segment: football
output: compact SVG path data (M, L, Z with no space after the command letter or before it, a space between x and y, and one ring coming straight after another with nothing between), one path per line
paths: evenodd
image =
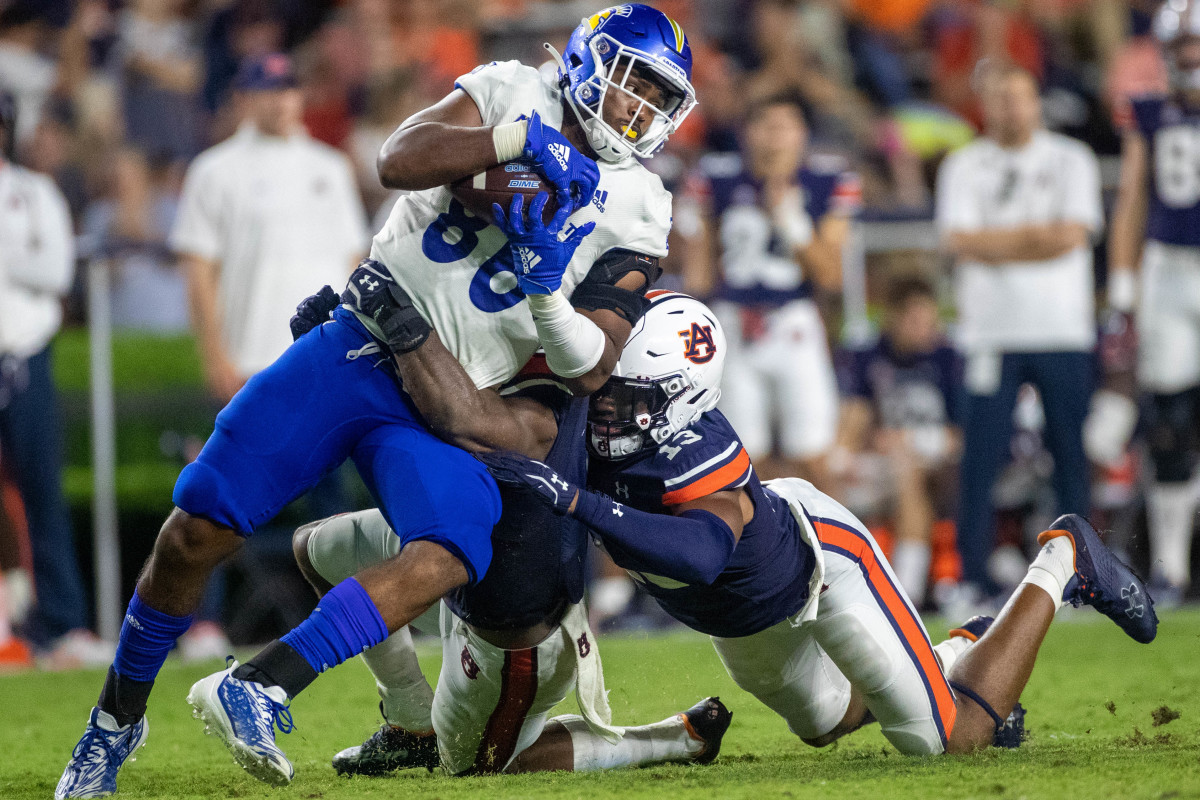
M492 204L497 202L507 214L514 194L524 195L526 214L531 202L539 192L546 192L549 197L543 212L543 222L549 222L558 207L554 187L526 163L515 160L499 164L483 172L457 180L450 185L450 192L470 212L493 223Z

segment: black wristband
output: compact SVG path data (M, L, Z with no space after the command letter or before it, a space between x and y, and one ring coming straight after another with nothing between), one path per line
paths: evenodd
M412 303L411 299L398 284L390 284L384 294L387 299L377 305L370 313L380 329L389 348L396 354L411 352L424 343L433 329Z
M366 258L354 272L341 299L343 303L373 319L380 329L386 344L395 354L411 352L425 342L432 328L415 307L410 296L391 276L385 266Z

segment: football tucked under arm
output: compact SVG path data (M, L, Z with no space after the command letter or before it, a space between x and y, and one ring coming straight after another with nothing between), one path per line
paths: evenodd
M542 211L542 221L548 223L553 217L559 206L554 186L535 171L530 164L518 160L499 164L479 173L459 179L450 184L449 189L453 197L459 201L467 211L494 224L492 205L496 204L506 211L510 208L513 197L518 194L524 196L524 205L528 208L539 193L547 193L548 199Z

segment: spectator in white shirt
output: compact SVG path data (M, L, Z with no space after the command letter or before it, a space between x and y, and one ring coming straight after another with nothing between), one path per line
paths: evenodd
M1097 160L1085 144L1042 129L1039 89L1032 74L1013 66L993 66L979 76L986 135L949 156L940 169L937 187L937 221L943 244L956 259L959 348L966 358L965 381L968 395L964 418L964 449L958 535L966 582L988 594L993 588L986 569L995 534L991 489L1009 446L1015 397L1022 384L1032 383L1040 393L1046 416L1045 439L1055 463L1053 482L1061 513L1087 513L1089 470L1082 443L1082 429L1093 385L1095 333L1091 239L1103 225Z
M75 259L72 226L65 199L50 178L18 166L11 161L17 125L16 104L12 96L0 90L0 233L0 445L7 470L13 474L25 509L32 551L37 604L24 632L41 648L49 651L48 665L62 668L105 664L114 651L87 631L87 601L77 561L69 513L62 491L62 433L51 367L51 342L62 324L61 298L71 286Z
M184 264L188 277L193 320L210 391L225 404L250 376L272 363L292 342L288 324L296 300L324 284L341 287L370 242L364 212L348 158L307 135L301 124L303 101L290 60L280 53L249 60L243 67L235 85L244 121L234 136L199 155L188 170L169 244Z

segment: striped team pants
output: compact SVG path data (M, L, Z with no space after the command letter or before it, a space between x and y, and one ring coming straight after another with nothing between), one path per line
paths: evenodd
M848 510L804 481L786 478L766 486L790 502L794 512L820 543L825 573L814 616L811 608L752 636L732 638L713 637L714 646L734 681L784 718L792 732L804 739L818 738L832 731L846 714L852 687L859 689L887 739L902 753L916 755L943 753L956 717L956 702L922 623L871 535Z

